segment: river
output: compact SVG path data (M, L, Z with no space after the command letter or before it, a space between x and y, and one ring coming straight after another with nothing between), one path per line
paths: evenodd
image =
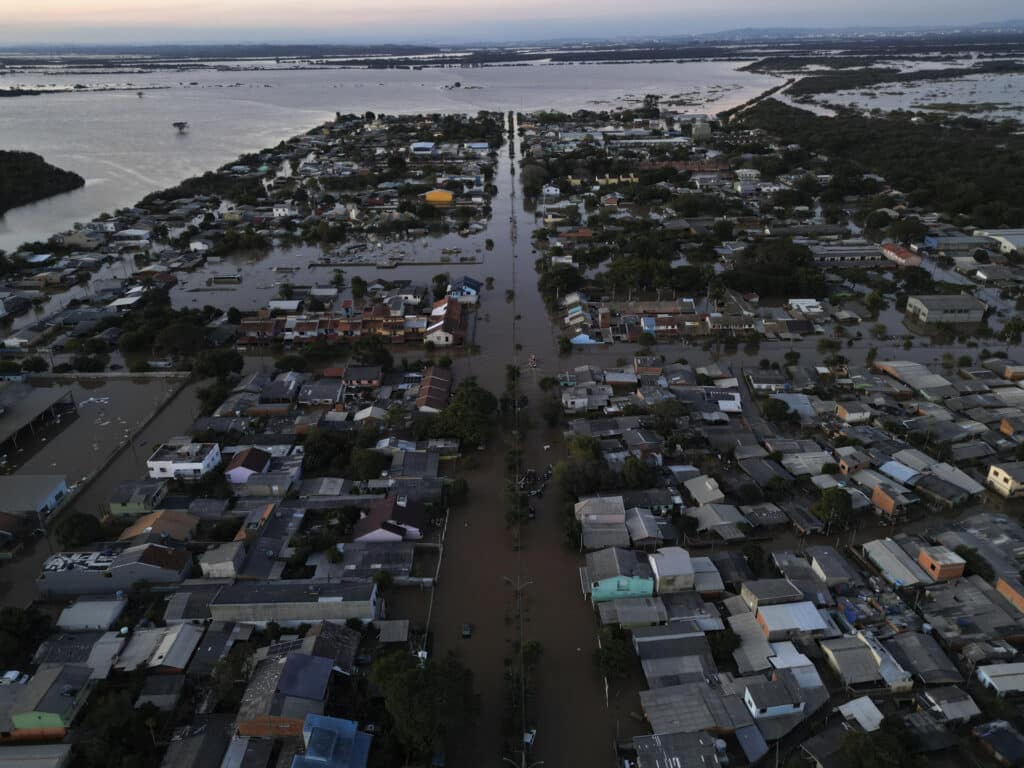
M737 105L779 83L776 77L738 71L745 61L642 64L590 64L411 70L357 70L353 69L157 72L129 76L13 74L0 80L1 87L114 87L128 90L66 92L3 99L0 103L0 149L34 151L55 165L80 173L87 181L84 188L9 212L0 219L0 249L11 251L26 241L43 239L103 212L130 206L149 193L227 163L239 155L265 148L316 126L336 113L374 111L394 114L554 109L605 108L624 106L650 92L698 105L678 109L712 113ZM183 120L191 124L187 133L180 136L170 123Z

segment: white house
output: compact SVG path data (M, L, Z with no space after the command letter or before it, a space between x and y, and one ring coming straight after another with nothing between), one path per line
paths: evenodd
M202 554L199 558L199 563L203 577L212 579L225 578L233 579L237 576L244 563L246 555L244 541L231 541L219 545Z
M233 456L224 473L228 481L233 484L241 484L247 482L252 475L267 472L271 462L271 455L260 449L251 447L238 452Z
M1000 697L1012 694L1018 694L1024 692L1024 663L1019 662L1015 663L1004 663L979 666L976 673L978 679L985 687L993 690Z
M685 549L678 547L664 547L649 555L649 562L655 577L655 589L657 594L665 594L693 589L695 581L695 572L689 553Z
M218 443L185 443L181 444L161 444L147 461L148 476L153 479L167 479L172 478L185 480L198 479L215 470L221 462L221 453Z
M206 253L210 251L213 246L212 242L206 239L192 239L189 244L190 251L194 253Z
M295 208L287 204L278 203L273 206L272 212L274 218L289 218L299 215Z

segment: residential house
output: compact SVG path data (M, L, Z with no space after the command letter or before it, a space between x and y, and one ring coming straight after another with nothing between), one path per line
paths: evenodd
M424 504L401 497L392 496L372 503L353 527L352 536L354 542L393 542L421 539L430 524L430 514Z
M148 476L153 479L165 479L196 480L215 470L221 462L220 446L216 443L171 443L160 445L147 461Z
M375 583L348 583L304 581L271 582L240 582L222 587L209 604L211 618L217 621L244 623L263 626L272 621L284 626L297 626L303 623L315 623L323 620L344 622L352 617L366 623L378 618L378 593Z
M266 658L258 663L250 678L238 709L236 728L238 735L268 739L294 737L301 735L307 714L322 714L332 673L332 661L326 658L298 653L291 653L283 656Z
M0 742L15 741L60 741L64 739L73 721L93 690L92 669L86 665L70 664L43 664L24 685L0 686Z
M660 595L694 589L695 579L695 570L688 551L679 547L664 547L649 555L649 565L654 576L656 593Z
M997 464L991 464L986 480L989 487L994 491L1005 498L1014 498L1024 495L1024 462L1016 461Z
M157 511L141 517L124 529L118 537L119 541L135 544L153 543L166 544L173 542L184 543L190 540L199 522L198 518L183 511L166 509Z
M191 556L187 551L154 544L140 544L114 554L108 551L90 552L68 552L55 554L45 560L36 582L39 593L48 597L94 594L113 594L119 591L129 591L136 583L144 581L153 584L178 584L186 577L191 567Z
M587 554L585 567L581 569L581 578L584 594L589 596L594 603L628 597L651 597L654 593L654 579L653 572L645 557L635 552L615 547L605 549Z
M302 730L303 743L305 748L303 754L294 757L290 768L366 768L372 736L359 730L357 722L310 713L306 716Z
M132 519L159 509L159 504L167 494L167 484L165 480L142 480L123 483L116 487L111 494L109 501L109 512L115 517L125 519Z
M228 481L233 484L242 484L247 482L252 475L268 472L272 458L270 453L255 447L250 447L234 454L226 468L224 474Z

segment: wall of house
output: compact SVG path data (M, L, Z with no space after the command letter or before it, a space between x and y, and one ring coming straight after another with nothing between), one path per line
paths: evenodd
M296 737L302 735L303 720L284 717L265 715L238 722L238 733L242 736L261 738L273 738Z
M649 597L654 595L654 580L636 577L623 576L604 579L596 586L592 586L591 596L593 603L623 598L638 597Z

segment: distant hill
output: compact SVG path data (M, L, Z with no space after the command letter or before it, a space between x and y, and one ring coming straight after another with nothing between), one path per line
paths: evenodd
M59 168L49 164L40 156L34 153L0 150L0 216L11 209L79 188L85 185L84 179L77 174Z

